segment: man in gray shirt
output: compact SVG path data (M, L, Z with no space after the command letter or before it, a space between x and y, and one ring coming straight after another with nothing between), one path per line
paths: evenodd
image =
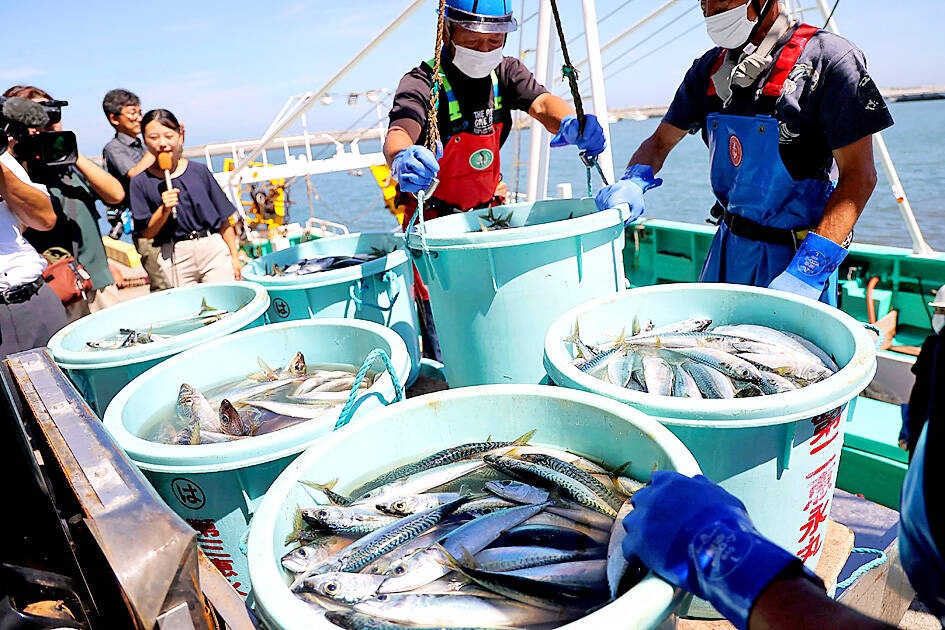
M122 207L114 209L120 212L127 208L128 190L130 179L153 164L154 158L144 147L140 138L142 113L138 96L124 89L112 89L103 98L103 110L109 122L116 130L115 136L103 147L103 158L108 172L121 181L125 191L125 201ZM145 238L137 233L133 233L132 238L136 249L141 256L142 264L148 276L151 292L162 290L170 287L158 264L160 249L153 246L152 239Z

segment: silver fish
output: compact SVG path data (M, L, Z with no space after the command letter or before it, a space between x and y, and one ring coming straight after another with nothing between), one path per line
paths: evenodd
M341 533L367 533L380 529L397 521L397 517L378 513L373 510L360 506L322 506L303 508L301 512L305 522L315 529Z
M622 521L633 509L631 501L627 499L618 511L607 547L606 578L611 598L615 600L620 582L629 564L622 551L622 543L627 534Z
M377 589L387 577L381 575L341 572L336 571L312 575L305 577L293 591L297 593L311 593L329 598L335 601L349 604L353 604L376 595Z
M203 394L187 383L183 383L180 387L176 408L177 414L181 419L188 423L195 421L199 422L201 429L221 433L223 433L218 414Z
M448 555L456 556L465 553L475 554L489 546L495 539L505 531L520 524L535 515L551 502L521 506L479 517L461 526L444 536L434 545L390 566L388 573L391 577L379 587L379 593L392 593L408 591L441 577L450 571L446 564Z
M483 570L496 572L511 571L584 558L589 555L587 551L577 550L563 550L549 547L533 546L513 546L511 547L493 547L482 550L474 556L477 567Z
M418 473L448 464L468 459L498 449L527 445L536 431L532 430L511 441L493 441L475 442L467 443L441 450L414 462L400 466L379 476L362 486L362 488L375 488Z
M239 403L239 406L251 406L270 411L276 414L289 417L310 419L329 418L333 417L332 411L339 412L342 405L330 403L317 403L299 404L267 400L244 400Z
M666 396L671 396L672 394L674 373L668 362L660 356L652 355L647 355L643 357L643 368L646 390L649 393Z
M295 574L302 574L317 565L332 554L352 543L352 538L340 535L330 535L318 538L306 544L300 546L284 554L281 558L281 564L287 570Z
M731 379L714 368L696 361L684 361L680 366L693 378L704 398L711 399L730 399L735 397L735 388Z

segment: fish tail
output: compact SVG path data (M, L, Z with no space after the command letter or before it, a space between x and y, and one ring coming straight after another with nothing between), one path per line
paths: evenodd
M514 440L512 444L519 445L527 445L538 429L533 429Z

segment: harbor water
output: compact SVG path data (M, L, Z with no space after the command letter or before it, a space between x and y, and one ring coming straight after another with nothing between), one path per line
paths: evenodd
M936 250L945 252L945 223L940 220L945 208L942 184L945 180L945 162L940 159L941 145L945 140L945 100L889 103L895 124L882 134L925 239ZM311 214L347 225L351 231L377 232L398 230L397 222L384 206L380 191L366 168L361 174L335 173L311 176L315 196L310 205L304 178L297 179L290 189L289 221L304 223ZM659 175L665 180L662 186L646 193L647 217L690 222L704 225L714 198L709 187L707 150L698 135L684 139L671 153ZM878 183L856 228L856 242L905 247L912 245L881 164L877 161ZM572 146L552 150L548 182L549 195L554 196L558 183L570 183L574 197L587 195L586 171ZM633 151L657 126L659 118L641 120L622 120L610 126L616 174L618 178ZM526 129L520 134L513 132L502 151L503 174L511 190L525 190L530 132ZM359 145L363 154L379 150L377 141L365 141ZM334 147L313 147L313 154L320 158L331 156ZM282 152L275 150L268 155L273 163L281 162ZM591 181L595 192L603 185L595 173Z

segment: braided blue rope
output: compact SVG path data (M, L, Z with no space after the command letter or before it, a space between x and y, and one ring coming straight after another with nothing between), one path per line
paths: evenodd
M848 578L837 584L837 588L846 588L854 583L855 580L870 570L885 563L888 559L886 553L881 550L869 548L853 547L850 553L865 553L876 554L878 557L862 565L853 572Z
M333 429L335 430L346 425L351 419L354 403L358 396L361 382L376 358L380 357L387 371L391 377L395 392L394 401L388 401L381 396L385 406L404 399L404 389L399 379L388 355L382 349L374 349L367 356L357 374L348 398Z

